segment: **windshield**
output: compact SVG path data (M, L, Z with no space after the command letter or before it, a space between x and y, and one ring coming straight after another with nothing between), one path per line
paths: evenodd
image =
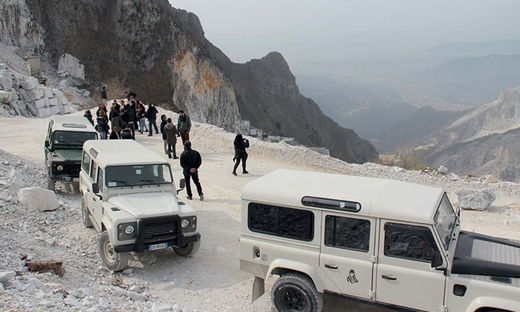
M88 140L95 140L97 137L97 133L93 132L82 132L60 131L55 131L53 135L53 148L82 148L84 142Z
M117 166L106 167L106 187L118 187L150 185L171 184L173 180L172 177L170 166L166 164L158 164L154 165L139 165Z
M435 225L444 245L446 251L448 250L451 240L451 236L455 225L457 220L457 216L445 192L434 218Z

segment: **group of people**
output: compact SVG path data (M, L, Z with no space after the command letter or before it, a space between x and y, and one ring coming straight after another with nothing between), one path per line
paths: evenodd
M160 116L161 122L160 127L157 127L156 120L158 112L157 108L151 103L147 109L142 102L136 99L136 93L131 91L125 91L125 100L113 101L109 112L105 103L100 103L95 115L96 119L95 123L90 109L86 111L84 116L93 124L100 135L100 139L135 139L135 132L143 133L148 132L148 136L153 136L153 130L159 135L159 128L162 135L164 152L171 159L180 159L180 163L186 183L187 199L192 200L193 196L191 185L192 179L196 187L200 200L204 200L204 196L198 175L198 170L202 163L202 158L199 152L193 149L190 139L191 121L189 115L180 109L177 126L164 114ZM233 142L235 152L233 160L235 162L232 174L236 176L236 170L242 163L242 173L247 175L246 164L248 156L246 148L249 148L249 141L240 134L237 134ZM175 146L177 142L177 137L181 137L183 144L184 150L178 158ZM106 88L102 87L101 98L106 102L107 100ZM148 119L148 127L145 123Z

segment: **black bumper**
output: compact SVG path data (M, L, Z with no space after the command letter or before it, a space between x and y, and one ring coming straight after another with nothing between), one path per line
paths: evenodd
M136 241L136 244L120 246L115 246L113 250L117 253L128 252L143 252L144 250L148 250L149 246L152 245L162 243L168 243L169 247L173 246L174 247L181 247L189 243L200 241L201 237L200 233L190 236L184 237L180 237L180 238L167 241L161 241L150 243L138 244Z

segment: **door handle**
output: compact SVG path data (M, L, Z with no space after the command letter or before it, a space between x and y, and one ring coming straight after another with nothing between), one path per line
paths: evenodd
M382 278L388 280L397 280L397 277L396 277L389 275L382 275Z
M337 265L329 264L325 264L325 266L324 264L325 268L334 269L338 269L338 266Z

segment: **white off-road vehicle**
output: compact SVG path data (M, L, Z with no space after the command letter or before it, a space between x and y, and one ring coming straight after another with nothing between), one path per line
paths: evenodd
M247 184L242 191L242 223L240 243L240 269L254 274L253 301L264 293L264 281L274 275L279 275L271 290L272 301L278 311L322 311L322 293L329 292L359 299L378 305L397 307L401 310L422 311L461 312L520 311L520 242L462 231L458 211L454 210L443 189L392 180L285 170L277 170Z
M83 224L87 227L93 227L100 233L99 252L104 264L113 271L120 271L126 267L130 252L138 252L158 250L171 247L178 254L186 257L196 253L200 243L200 236L197 226L198 221L195 210L177 199L177 192L169 163L156 153L133 140L97 140L84 143L80 176L80 190L83 196L81 208ZM181 189L185 181L181 180Z

